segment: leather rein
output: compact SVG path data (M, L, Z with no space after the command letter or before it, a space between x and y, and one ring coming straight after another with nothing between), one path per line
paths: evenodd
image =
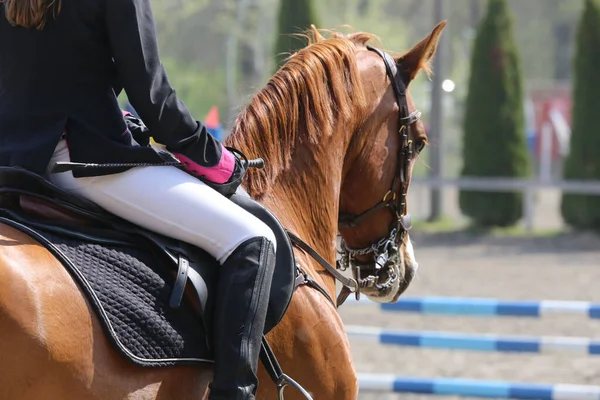
M351 293L355 293L357 301L360 295L360 289L371 283L368 279L361 279L360 270L364 265L355 263L354 257L373 254L376 266L382 266L388 263L390 250L403 238L411 227L410 214L407 213L407 197L409 165L415 150L413 142L408 137L408 127L420 120L421 113L418 109L409 114L406 96L406 87L399 73L394 59L388 54L374 47L367 46L368 50L377 53L383 60L386 70L386 75L390 79L396 100L399 107L398 118L398 132L401 138L401 143L399 147L395 173L390 188L379 203L358 215L343 213L339 216L338 228L353 228L359 225L380 210L387 208L394 214L395 219L387 236L362 249L350 249L342 238L341 245L341 259L337 261L335 267L328 262L309 245L293 233L287 231L292 243L304 251L316 261L339 282L343 285L336 301L297 264L298 273L296 280L296 287L303 284L309 285L323 294L336 308L342 305ZM342 272L349 268L353 267L353 278L346 277Z

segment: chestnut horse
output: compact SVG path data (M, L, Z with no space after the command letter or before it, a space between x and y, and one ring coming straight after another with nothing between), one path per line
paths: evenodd
M393 240L398 256L386 272L361 281L361 292L378 302L395 302L408 285L417 267L408 233L390 235L390 225L400 230L406 211L405 198L415 157L426 142L426 134L409 93L401 93L401 105L394 84L406 88L421 69L427 70L446 22L442 22L425 38L400 57L392 58L367 46L373 35L362 33L344 35L334 32L326 39L313 27L309 45L292 56L239 115L227 144L240 150L249 157L264 157L265 169L249 171L244 185L249 194L273 212L287 229L303 239L330 263L336 261L336 241L339 231L345 249L367 248L363 251L346 251L346 262L359 274L366 264L374 265L372 254L381 238ZM0 225L0 400L35 400L200 399L206 397L211 376L211 367L183 367L143 368L125 360L107 340L96 316L77 285L62 264L32 238L6 225ZM284 372L295 380L317 399L356 399L359 387L344 326L334 304L322 293L307 285L298 288L282 321L267 336ZM336 282L333 276L305 252L297 250L296 254L300 264L332 299L336 297ZM261 365L258 399L277 399L275 387ZM341 215L359 215L354 221L337 227ZM298 391L288 387L285 393L288 399L302 398ZM385 56L394 67L385 66Z

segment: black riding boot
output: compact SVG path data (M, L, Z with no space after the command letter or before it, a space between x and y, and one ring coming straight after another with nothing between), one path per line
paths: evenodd
M257 372L259 356L275 262L274 248L271 242L264 237L249 239L240 245L228 258L220 268L215 317L215 330L214 334L215 358L214 379L210 386L209 400L243 400L254 399L258 384Z

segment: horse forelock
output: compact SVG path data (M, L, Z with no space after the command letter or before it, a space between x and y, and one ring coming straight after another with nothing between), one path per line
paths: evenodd
M240 150L249 157L262 157L267 165L261 170L249 170L245 188L251 196L258 197L268 189L280 174L291 167L293 154L298 144L318 145L323 137L329 137L335 133L340 119L351 124L363 116L366 106L355 55L357 49L363 46L375 36L365 33L357 33L346 35L329 31L330 37L325 39L315 28L306 35L309 43L306 47L289 57L285 64L275 74L261 91L254 95L249 104L237 117L230 136L226 139L227 144Z

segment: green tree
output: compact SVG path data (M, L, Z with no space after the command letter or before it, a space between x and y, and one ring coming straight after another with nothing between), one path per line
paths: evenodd
M275 49L275 56L279 67L282 64L288 55L304 47L305 43L296 35L305 31L313 24L320 28L317 19L313 0L281 0L279 12L277 37Z
M506 0L489 0L486 14L479 26L473 49L464 123L462 177L525 177L529 171L529 161L525 136L523 94L522 81L518 54L513 34L512 18ZM522 194L517 192L500 192L496 193L469 191L460 191L460 207L463 213L471 218L474 225L479 227L512 226L522 217Z
M570 143L570 152L565 161L564 174L564 179L587 180L600 180L600 124L598 120L598 92L600 88L600 6L596 0L586 0L584 10L580 20L577 35L576 54L574 60L573 116L573 128ZM598 197L590 195L564 194L562 199L561 212L566 223L577 229L600 229L600 210Z

